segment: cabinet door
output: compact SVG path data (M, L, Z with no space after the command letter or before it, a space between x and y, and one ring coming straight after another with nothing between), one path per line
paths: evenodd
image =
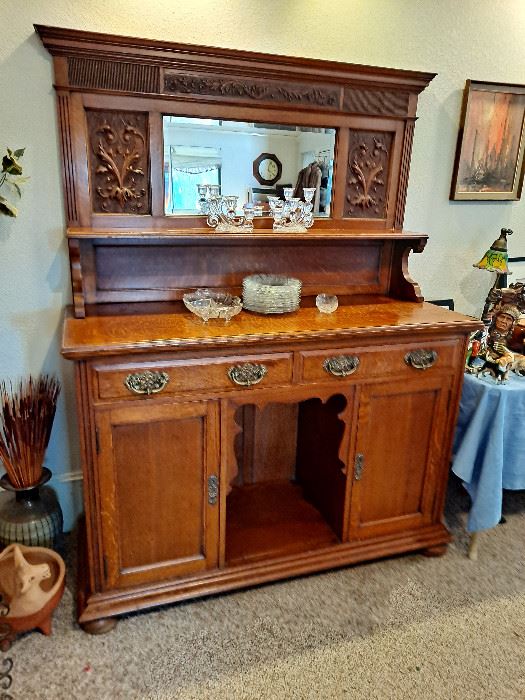
M358 431L354 461L354 478L352 486L350 517L350 539L360 539L398 532L432 523L436 489L447 472L446 460L449 442L445 439L451 378L445 375L424 376L402 382L387 382L366 386L361 391L358 415Z
M199 402L182 404L156 404L149 400L132 405L99 410L96 415L98 447L98 484L101 520L104 577L106 589L188 575L217 566L218 556L218 504L217 487L219 452L217 435L218 425L218 406L212 402Z

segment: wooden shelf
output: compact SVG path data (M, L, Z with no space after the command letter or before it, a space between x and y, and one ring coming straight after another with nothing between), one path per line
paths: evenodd
M71 227L67 229L67 237L71 239L95 239L102 241L106 239L114 242L120 240L132 240L136 243L145 242L149 244L157 242L166 245L166 239L170 240L175 239L180 241L205 242L237 241L272 240L292 241L325 240L398 240L402 239L411 240L428 240L428 234L405 231L386 230L355 230L339 228L318 228L314 227L303 233L296 233L273 231L270 221L267 228L255 228L253 232L225 233L216 231L210 227L178 228L141 229L119 228L112 229L84 227Z
M332 314L320 314L314 306L303 306L294 313L267 316L243 311L227 323L216 320L205 324L185 309L180 302L171 305L172 312L128 315L124 324L117 304L113 305L114 315L90 316L82 319L74 318L71 310L67 311L63 337L62 352L67 357L76 358L134 352L158 351L190 348L233 347L240 344L260 344L260 342L353 337L375 334L382 338L402 330L416 332L469 332L479 327L479 321L428 303L393 301L383 297L360 298L361 303L342 305Z
M303 499L301 487L289 481L275 481L233 488L227 499L226 558L227 565L235 565L327 547L338 543L339 539L315 507Z

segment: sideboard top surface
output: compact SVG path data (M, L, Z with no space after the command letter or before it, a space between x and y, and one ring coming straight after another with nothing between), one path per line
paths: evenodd
M324 241L337 240L350 242L367 240L375 241L401 240L408 243L412 241L426 241L429 234L404 230L396 231L346 230L331 226L328 228L313 228L303 233L290 233L274 230L270 228L256 228L251 232L222 232L218 233L211 227L197 228L180 228L152 230L137 228L125 228L115 229L111 228L71 227L67 228L67 239L101 240L110 239L126 241L134 245L139 239L145 242L153 242L166 239L184 242L202 241L216 244L222 241L237 241L272 240L290 245L297 241Z
M167 313L140 313L123 316L121 305L109 306L108 315L92 315L82 319L74 318L71 308L67 310L64 328L62 351L67 358L79 359L95 356L173 350L216 348L267 343L354 338L367 335L388 337L401 332L412 333L467 333L479 328L479 321L428 303L414 303L375 297L360 303L341 305L334 314L322 314L313 306L302 307L295 313L279 315L259 315L244 311L227 323L215 320L205 324L186 310L180 302L165 306Z

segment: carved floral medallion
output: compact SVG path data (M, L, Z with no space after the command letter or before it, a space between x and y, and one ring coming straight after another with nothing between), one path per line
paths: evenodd
M350 141L347 172L347 183L344 216L350 218L386 218L388 177L389 164L392 141L392 134L383 132L376 133L360 131L350 132Z
M150 214L150 193L148 171L147 113L86 111L87 116L90 148L89 154L92 208L95 213L111 213Z

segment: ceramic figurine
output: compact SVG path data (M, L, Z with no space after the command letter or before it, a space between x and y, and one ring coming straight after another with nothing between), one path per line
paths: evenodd
M506 304L494 311L485 341L487 346L483 349L475 347L476 340L471 340L471 350L467 370L479 376L490 375L498 381L506 381L508 374L514 362L514 353L509 349L508 344L512 335L514 326L520 315L519 309L515 306L510 304Z
M0 555L0 593L9 610L5 618L13 633L29 630L37 627L46 635L51 634L51 619L53 611L62 597L65 580L65 566L61 557L54 550L38 547L31 547L11 543Z
M467 353L466 364L466 371L470 373L477 374L483 366L485 361L485 355L487 347L489 328L488 322L481 331L479 330L475 332L470 336Z
M25 559L18 545L12 545L13 565L2 583L2 587L9 601L10 610L9 615L15 617L31 615L42 607L47 602L48 594L44 592L40 586L40 582L51 577L51 572L48 563L32 565ZM7 555L10 553L8 547Z

